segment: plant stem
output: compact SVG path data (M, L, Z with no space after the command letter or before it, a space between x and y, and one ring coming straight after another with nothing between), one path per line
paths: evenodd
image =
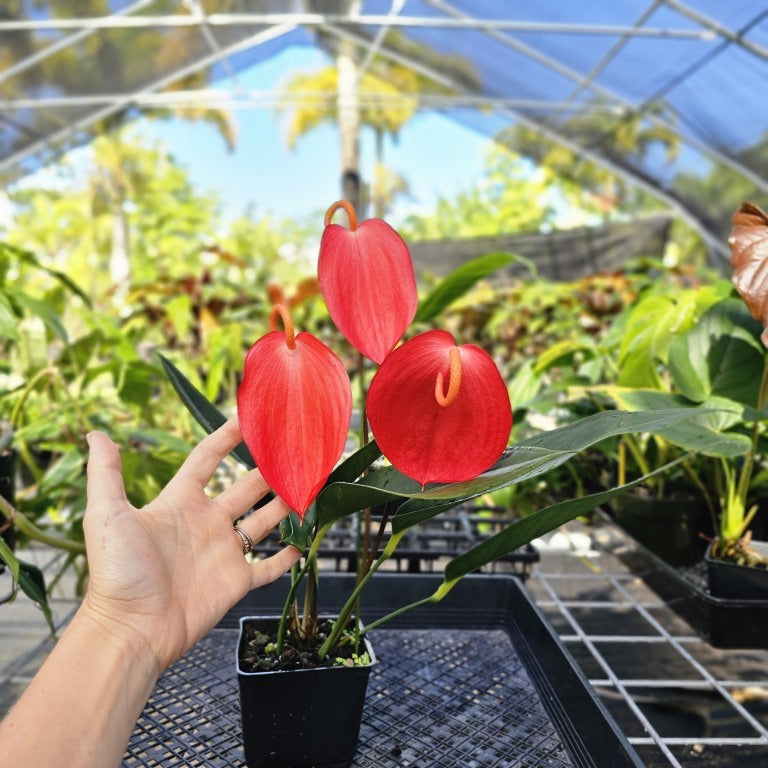
M367 392L365 382L365 359L362 353L358 352L357 370L359 382L360 412L360 449L369 442L369 436L366 412L366 404ZM364 566L369 557L370 548L371 514L370 508L366 508L358 514L358 521L363 523L362 547L358 546L358 580L364 575Z
M76 555L85 554L85 547L84 543L47 533L38 527L2 497L0 497L0 509L7 518L12 519L17 529L29 538Z
M363 628L363 632L366 633L373 629L390 620L408 611L430 603L435 601L434 594L427 597L402 607L391 613L374 621Z
M61 568L57 572L52 580L46 585L48 594L51 594L63 575L72 564L77 556L75 553L70 552L67 555Z
M427 597L402 607L391 613L386 615L363 627L363 632L366 633L386 622L406 612L424 605L437 602L444 598L453 587L461 578L450 581L444 581L436 591Z
M311 639L316 635L317 629L317 596L318 576L316 560L313 559L310 564L305 595L304 607L302 619L302 634L305 639Z
M746 509L747 498L757 447L760 429L760 422L757 418L753 426L752 434L751 447L745 458L739 478L736 494L741 502L741 509ZM764 365L758 396L757 409L762 411L768 398L768 355L765 356Z
M649 466L640 448L632 435L624 435L621 439L626 445L638 465L641 474L649 474L650 470Z
M718 522L716 513L710 496L706 487L690 465L689 461L683 461L682 466L685 471L701 493L710 514L713 526L713 531L718 531Z
M402 531L392 535L380 557L376 560L355 586L354 590L341 610L337 619L328 637L318 652L319 658L323 659L328 654L346 625L357 603L360 593L368 581L380 566L384 562L391 556L406 531Z
M321 542L331 526L327 525L319 528L313 540L303 566L296 577L292 579L292 584L285 602L278 630L276 643L278 656L282 651L282 647L284 643L287 620L299 585L306 574L311 564L316 557Z

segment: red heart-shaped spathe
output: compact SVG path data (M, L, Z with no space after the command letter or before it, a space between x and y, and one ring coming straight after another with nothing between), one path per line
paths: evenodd
M319 492L342 453L348 433L352 403L350 384L342 363L328 347L308 332L295 335L295 347L290 349L285 333L274 331L265 335L252 346L246 358L243 379L238 390L238 415L242 436L267 483L302 519L307 509Z
M470 343L456 348L454 338L446 331L432 330L410 339L388 356L372 380L367 399L367 413L373 434L384 455L399 470L424 485L429 482L460 482L476 477L491 466L500 456L507 444L512 424L512 411L506 387L494 362L484 350ZM440 405L435 394L438 375L442 375L438 394L444 394L444 386L453 379L453 387L447 386L450 401L457 377L450 364L451 354L460 359L460 378L454 401L447 405Z
M350 205L351 229L335 224L327 224L321 240L318 268L320 286L330 314L335 324L352 345L366 356L380 364L398 342L415 315L417 303L417 291L412 261L406 244L393 228L381 219L369 219L357 225ZM329 212L337 210L332 206Z

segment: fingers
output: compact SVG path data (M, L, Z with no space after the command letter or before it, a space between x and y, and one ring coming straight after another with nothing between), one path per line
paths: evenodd
M242 439L237 419L231 419L215 431L207 436L193 449L176 474L175 480L194 484L203 487L207 484L223 459Z
M302 553L294 546L288 545L277 553L252 565L252 588L257 588L273 581L286 572L300 559Z
M286 517L291 511L289 506L281 498L277 497L265 505L246 517L239 525L251 538L255 542L259 542Z
M91 432L87 436L89 447L89 456L87 466L87 496L90 504L119 501L127 501L122 473L119 449L106 434L99 432Z
M269 487L258 469L254 469L238 479L235 483L217 496L215 501L226 510L233 521L244 515L253 504L259 500L269 491Z

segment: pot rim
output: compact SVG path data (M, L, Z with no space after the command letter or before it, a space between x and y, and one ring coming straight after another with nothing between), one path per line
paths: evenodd
M301 673L324 673L348 670L369 670L379 662L375 654L368 635L363 637L366 650L371 660L369 664L351 667L341 666L328 666L305 669L258 671L244 671L240 665L240 648L246 623L256 620L263 620L279 621L281 617L279 614L254 614L240 617L237 643L235 647L235 667L239 677L270 676ZM318 619L335 619L334 614L318 614Z
M705 554L705 559L708 564L713 564L719 567L725 567L744 568L763 571L768 569L754 567L756 566L746 565L718 558L712 556L711 552L714 540L709 542ZM751 540L749 545L768 557L768 540L758 540Z

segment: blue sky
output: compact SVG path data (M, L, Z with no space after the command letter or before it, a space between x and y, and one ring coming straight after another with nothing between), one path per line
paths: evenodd
M303 137L292 152L285 145L283 127L277 115L269 109L241 109L234 113L238 129L238 142L235 152L229 153L224 142L211 125L175 119L164 121L142 121L141 132L161 139L191 174L200 189L218 191L225 204L225 216L236 217L252 202L256 215L271 212L280 217L301 218L315 211L324 211L340 194L337 131L326 125ZM411 198L401 201L392 215L393 224L410 212L431 210L439 194L450 196L472 185L481 174L489 138L435 112L418 112L402 132L397 143L386 141L384 157L386 165L409 179ZM238 75L238 84L247 90L277 91L295 71L315 71L330 61L323 53L313 48L294 46ZM373 133L364 129L361 138L361 170L364 179L370 179L374 162ZM218 87L228 88L231 84L224 80Z

